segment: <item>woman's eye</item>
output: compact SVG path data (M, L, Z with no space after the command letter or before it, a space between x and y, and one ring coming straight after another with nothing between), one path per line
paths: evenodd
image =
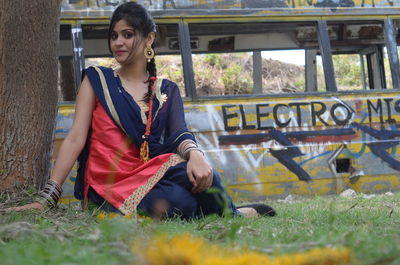
M115 40L119 37L118 36L116 33L112 33L111 36L111 40Z
M132 37L133 37L133 33L129 32L125 32L127 33L124 33L124 38L128 39Z

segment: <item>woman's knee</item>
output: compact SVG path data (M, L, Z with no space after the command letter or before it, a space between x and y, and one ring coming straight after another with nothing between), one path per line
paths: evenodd
M174 183L169 181L164 181L158 184L146 195L138 206L140 209L149 215L156 218L165 217L180 217L186 219L193 218L197 215L198 211L198 204L196 200L189 191Z

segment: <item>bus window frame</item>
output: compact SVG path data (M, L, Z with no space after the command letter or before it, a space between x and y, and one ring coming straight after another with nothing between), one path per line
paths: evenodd
M384 33L385 43L387 51L390 69L391 73L392 81L392 85L393 89L399 89L400 87L400 68L398 52L397 47L396 35L395 32L396 32L395 27L393 21L393 19L387 18L389 19L384 19Z
M85 68L85 57L83 41L83 35L81 23L78 21L74 22L76 23L71 24L71 32L72 50L73 66L75 86L75 91L77 95L81 82L82 72Z
M317 20L317 32L318 32L317 36L319 44L319 48L321 53L322 60L324 72L326 91L329 92L337 92L337 88L336 79L333 62L331 45L328 31L327 20Z
M192 54L191 46L190 41L190 36L188 23L182 20L178 24L178 36L180 47L181 58L182 62L184 83L185 85L186 98L193 100L197 97L195 83L193 67Z
M190 43L190 34L188 22L182 20L179 24L179 38L181 50L182 62L191 63L187 70L184 64L184 73L185 87L187 98L193 99L202 98L210 99L223 97L226 98L231 97L235 98L240 97L259 97L271 94L251 94L235 95L213 96L197 96L196 91L192 58L192 53ZM333 64L331 48L328 31L327 22L326 20L310 20L306 22L316 23L317 36L319 48L320 50L324 68L325 83L327 91L322 93L331 92L336 92L337 90L336 81ZM295 94L304 93L309 94L306 87L306 92L300 92ZM273 95L279 95L284 93L278 93Z
M337 88L336 79L332 57L331 43L329 37L327 23L331 21L337 21L337 19L313 19L306 22L316 23L318 43L321 54L324 72L326 91L319 92L315 91L307 91L295 93L296 96L308 95L335 94L352 93L356 94L363 93L368 93L368 91L384 91L387 89L374 89L358 91L357 90L343 91L338 91ZM389 63L391 70L393 87L392 90L400 90L400 74L399 59L397 51L397 45L393 20L389 18L385 19L379 19L383 25L385 41L385 45L388 50ZM187 96L187 100L195 101L209 100L250 98L271 97L293 97L294 94L279 93L273 94L252 94L213 96L200 96L196 95L196 89L194 81L194 77L193 64L191 64L190 69L184 70L185 86ZM192 61L192 53L190 45L190 33L188 28L188 22L183 19L182 20L179 25L185 25L185 30L179 33L181 47L186 47L181 49L182 62L185 61L187 62ZM187 79L191 80L187 85L186 81ZM398 78L393 78L394 76Z
M307 95L316 95L338 93L365 93L372 90L352 91L337 91L336 84L336 78L330 78L334 73L332 58L331 44L329 39L327 23L331 21L339 21L335 18L321 19L314 18L300 21L305 21L316 24L318 43L321 53L322 60L324 68L325 84L327 89L324 91L306 91L293 94L284 93L268 94L250 94L234 95L212 96L197 96L196 91L190 41L189 23L199 23L199 21L191 21L181 17L180 19L167 21L160 20L160 24L167 23L172 23L178 25L178 36L180 47L180 54L182 62L184 83L186 94L185 101L195 101L227 99L253 98L270 97L289 97ZM384 19L379 19L383 25L385 41L385 46L387 47L389 63L392 76L393 90L400 90L400 74L399 57L397 51L396 31L393 19L388 16ZM81 26L86 21L76 20L62 22L71 26L71 40L73 49L72 53L73 59L75 83L77 89L81 82L80 77L85 65L84 59L85 57L83 42L83 35ZM272 20L259 20L267 22L280 22ZM106 21L99 20L95 22L102 24ZM374 89L374 91L384 91L387 89ZM230 21L217 21L213 23L222 23ZM242 23L251 23L252 21L245 21Z

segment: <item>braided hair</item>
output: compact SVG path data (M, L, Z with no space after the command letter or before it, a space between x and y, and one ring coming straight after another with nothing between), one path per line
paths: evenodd
M135 32L139 33L141 39L145 38L152 32L156 32L156 27L153 19L146 9L142 6L134 2L126 2L118 7L114 12L111 18L108 34L108 42L110 52L111 48L110 42L114 27L117 22L121 20L125 20L127 24L131 26ZM145 131L142 137L143 141L140 148L140 159L144 162L150 161L149 142L150 132L152 121L152 102L153 104L152 96L155 82L157 78L156 73L156 67L154 57L147 63L146 67L149 77L146 83L148 83L148 90L143 99L149 106L148 117ZM140 40L134 41L131 53L137 49L140 42ZM154 42L151 47L154 49Z
M145 95L143 100L147 103L149 103L149 101L152 95L154 86L154 83L157 77L157 73L156 68L155 59L154 57L149 61L151 62L147 62L147 71L149 75L149 79L147 80L148 86L148 91ZM154 43L153 43L151 48L154 50Z

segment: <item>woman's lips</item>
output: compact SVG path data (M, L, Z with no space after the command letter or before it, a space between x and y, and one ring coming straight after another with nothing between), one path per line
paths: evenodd
M119 56L126 52L127 51L117 50L115 53Z

